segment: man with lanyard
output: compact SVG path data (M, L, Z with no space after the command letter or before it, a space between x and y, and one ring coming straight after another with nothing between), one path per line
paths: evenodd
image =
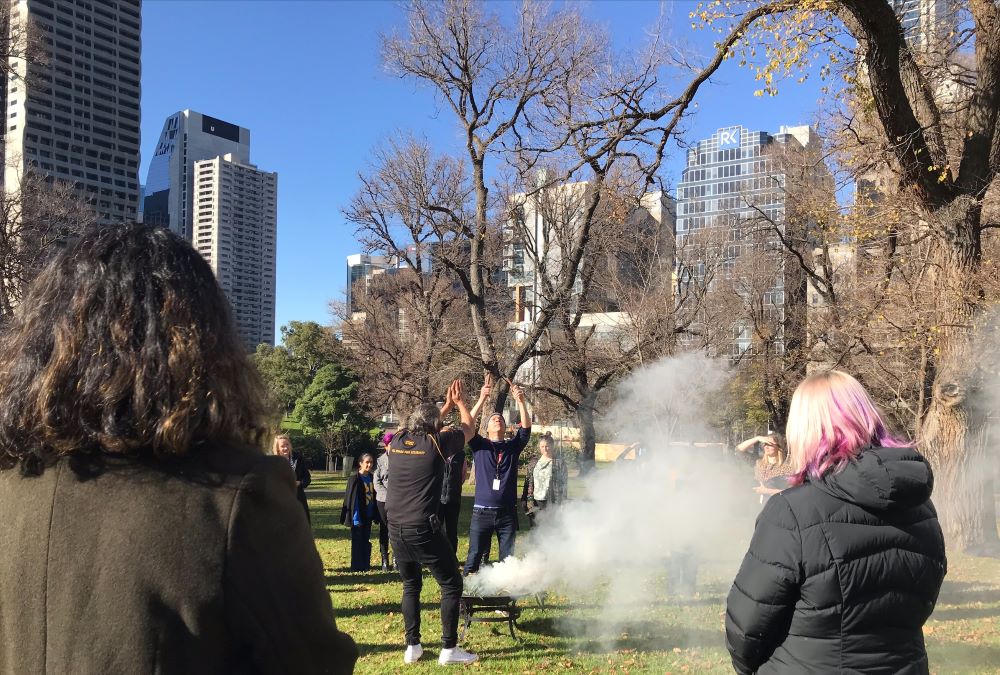
M445 464L456 453L463 452L465 443L474 435L472 418L464 403L461 383L456 380L448 389L447 400L458 409L461 418L460 429L442 429L440 410L432 403L420 404L410 416L406 427L393 436L387 449L392 473L392 489L388 491L386 510L389 520L389 538L403 586L402 605L406 642L404 663L418 662L424 652L420 642L420 595L422 587L422 566L428 567L441 589L442 650L439 657L439 664L470 663L478 658L457 646L459 607L464 582L457 568L454 554L446 537L438 515Z
M506 424L502 414L493 412L487 423L487 439L477 434L468 442L473 454L475 477L475 497L470 529L470 547L463 574L478 572L482 556L487 550L494 532L499 540L499 557L501 561L513 554L517 526L516 501L518 459L530 436L531 421L528 413L524 394L520 387L511 383L510 393L518 405L521 425L512 439L504 439ZM472 413L473 419L489 396L493 381L488 377Z

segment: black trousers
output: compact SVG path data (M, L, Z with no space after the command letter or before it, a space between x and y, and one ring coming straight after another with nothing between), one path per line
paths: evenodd
M427 566L441 588L441 606L442 640L444 648L456 647L459 613L459 606L463 589L463 581L449 543L440 527L433 531L431 525L401 526L389 524L389 534L397 568L403 583L402 608L407 646L421 643L420 626L420 595L422 588L421 566Z
M386 513L386 507L384 502L376 500L376 504L380 520L379 539L380 547L380 551L383 555L387 555L389 552L389 542L388 521Z
M451 545L453 551L457 557L458 537L458 525L461 508L461 499L452 498L448 504L439 504L439 517L445 529L445 535Z
M368 521L359 526L352 526L351 531L352 544L351 547L351 571L368 571L371 567L371 556L372 546L370 541L372 525L372 521Z

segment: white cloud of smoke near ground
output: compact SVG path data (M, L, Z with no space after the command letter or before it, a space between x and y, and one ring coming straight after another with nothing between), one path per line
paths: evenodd
M617 390L616 402L603 421L604 428L618 430L618 443L640 442L647 448L641 460L617 462L613 467L594 471L564 507L540 514L540 525L517 539L519 557L490 567L467 579L467 593L522 596L550 590L573 594L588 594L601 587L600 625L588 625L590 635L614 635L638 608L662 601L668 591L655 579L662 578L672 556L692 555L702 561L727 559L735 569L753 525L758 505L749 468L717 446L699 448L677 444L695 441L717 441L719 434L706 423L706 409L716 404L729 377L723 364L700 355L667 358L630 376Z

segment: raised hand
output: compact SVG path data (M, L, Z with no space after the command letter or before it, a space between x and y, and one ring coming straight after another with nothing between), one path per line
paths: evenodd
M525 399L524 393L520 386L512 383L510 391L512 396L517 403L523 403Z
M482 387L480 391L480 399L485 400L489 398L492 389L493 383L493 379L491 374L487 374L486 378Z

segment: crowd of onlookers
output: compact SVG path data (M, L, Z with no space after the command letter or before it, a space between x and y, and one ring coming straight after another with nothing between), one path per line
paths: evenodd
M263 452L271 419L265 393L235 330L227 302L208 265L187 242L161 228L123 225L95 229L62 247L38 275L0 335L0 643L0 672L160 673L349 673L359 653L352 639L337 628L324 568L314 543L304 491L311 477L287 439L277 438L273 455ZM747 552L727 598L726 640L738 673L929 673L922 627L934 608L946 569L944 541L931 500L932 468L909 441L890 432L873 400L852 376L835 370L809 375L793 393L784 438L776 434L742 443L764 446L755 474L764 503ZM341 521L352 528L352 568L371 564L370 523L386 523L385 566L390 552L403 585L404 663L422 658L419 598L425 566L441 587L442 665L477 660L457 644L457 622L464 575L477 571L494 535L502 558L512 553L516 529L517 467L531 430L523 391L509 384L521 418L516 434L506 439L503 416L489 416L482 436L473 421L491 395L489 379L470 411L459 380L450 385L443 408L424 402L387 442L382 480L377 459L365 455L349 483ZM564 470L549 446L532 466L521 494L540 517L565 493ZM471 448L475 481L469 550L461 571L456 558L456 527L466 445ZM454 409L458 423L445 428L442 419Z

